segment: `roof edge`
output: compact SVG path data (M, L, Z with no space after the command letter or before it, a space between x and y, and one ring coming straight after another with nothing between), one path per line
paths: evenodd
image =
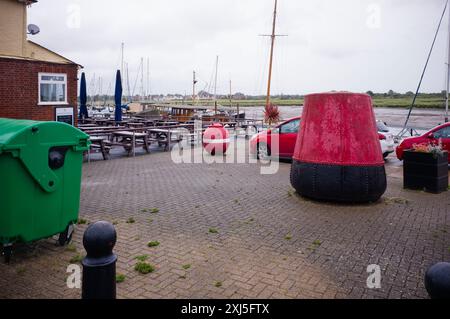
M81 68L85 68L82 65L75 62L67 58L60 54L56 53L56 52L49 49L35 42L28 39L27 38L27 42L28 42L39 47L52 53L64 59L65 60L67 60L70 64L74 64Z

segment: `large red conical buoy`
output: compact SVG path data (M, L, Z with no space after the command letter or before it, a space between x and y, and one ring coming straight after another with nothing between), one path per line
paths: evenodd
M369 95L341 92L306 95L301 128L294 153L291 174L291 183L300 195L314 199L320 200L344 202L376 202L386 191L387 183L383 157L378 136L376 122L371 99Z

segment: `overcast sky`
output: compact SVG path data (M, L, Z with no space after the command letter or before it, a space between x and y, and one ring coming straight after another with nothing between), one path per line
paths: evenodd
M197 70L200 90L208 87L214 73L215 59L219 55L218 93L228 94L230 78L234 92L243 92L247 94L265 94L269 49L269 39L257 35L271 33L273 0L41 0L29 10L29 22L40 26L42 32L31 39L83 65L89 82L95 74L103 79L104 93L114 78L115 71L120 65L120 43L125 42L125 59L129 64L131 91L140 92L140 79L136 82L141 57L150 58L150 89L152 93L172 93L191 94L192 71ZM386 92L390 89L401 92L415 91L446 0L279 0L277 32L289 36L276 39L273 84L273 94L303 94L322 91L337 90ZM447 57L447 42L448 16L445 17L423 86L423 92L439 92L445 88L445 65Z

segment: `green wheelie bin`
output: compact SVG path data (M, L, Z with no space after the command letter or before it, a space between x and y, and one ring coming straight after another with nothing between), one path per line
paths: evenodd
M0 243L3 247L3 253L6 263L10 260L13 243L27 243L54 236L59 234L58 242L62 246L70 242L75 224L78 219L80 196L83 153L89 149L89 136L68 124L56 122L41 122L25 120L0 119Z

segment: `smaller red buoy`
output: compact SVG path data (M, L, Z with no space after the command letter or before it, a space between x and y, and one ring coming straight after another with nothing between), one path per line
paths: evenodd
M204 133L203 138L203 146L205 150L213 156L217 154L224 155L228 149L230 142L230 136L228 130L225 129L223 125L219 123L215 123L208 127Z

